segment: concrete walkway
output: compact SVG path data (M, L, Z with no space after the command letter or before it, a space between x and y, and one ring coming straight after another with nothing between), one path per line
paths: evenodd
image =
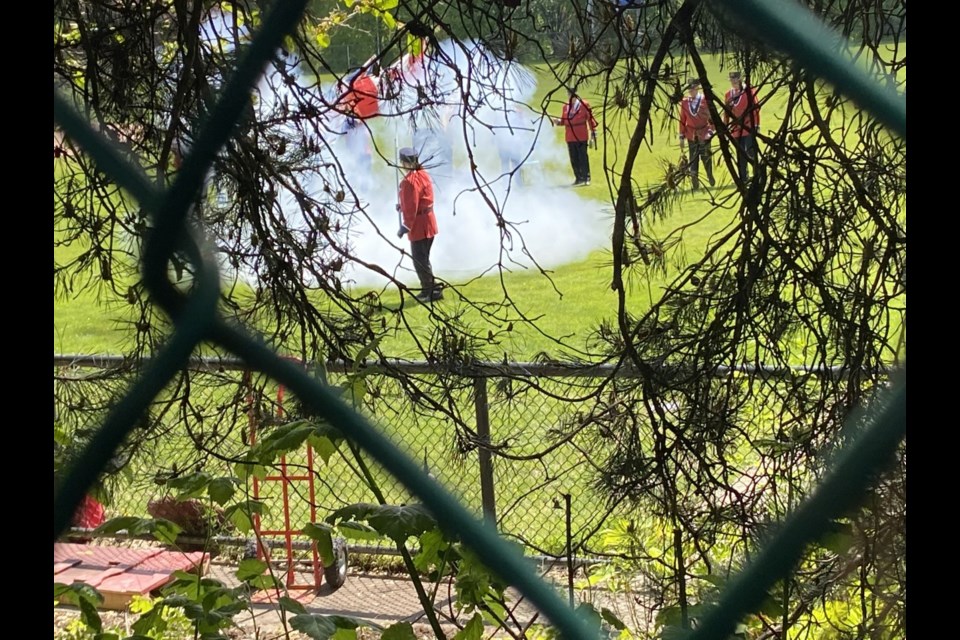
M399 621L411 623L418 638L433 638L432 633L412 582L408 578L355 572L352 568L343 586L332 592L323 586L318 594L302 593L302 603L310 614L350 616L385 628ZM273 604L253 604L251 613L245 612L236 618L241 627L250 631L251 638L259 629L260 639L285 637L279 611ZM598 589L575 590L575 603L590 602L599 610L605 606L631 627L637 608L632 597ZM452 583L446 579L438 585L435 606L440 622L450 637L473 616L465 614L456 615L456 594ZM512 589L506 593L513 615L510 626L516 632L533 624L542 624L547 621ZM213 563L207 574L229 586L239 584L234 575L236 566ZM565 579L562 585L552 581L562 598L567 596ZM502 631L493 637L510 638L512 634ZM425 584L428 594L434 589L434 584ZM298 581L306 581L308 576L298 576ZM494 627L488 627L488 634L494 631ZM294 633L291 638L300 637ZM453 621L458 618L459 625Z

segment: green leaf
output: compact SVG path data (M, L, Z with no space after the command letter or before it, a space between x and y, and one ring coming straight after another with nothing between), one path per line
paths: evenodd
M757 613L763 614L769 618L777 618L782 617L784 611L778 598L768 595L757 610Z
M681 611L679 606L670 606L659 610L655 618L655 623L659 626L663 627L674 626L678 626L681 621Z
M343 0L346 7L348 8L352 7L355 1L356 0Z
M332 456L338 450L334 440L325 435L320 435L315 431L308 440L310 444L319 457L323 460L324 464L327 464Z
M383 536L370 526L354 521L345 521L338 524L338 528L345 538L356 540L365 540L370 541L379 539Z
M374 5L376 8L382 11L386 11L398 7L398 0L375 0Z
M332 616L302 614L290 618L290 627L305 634L315 640L330 640L339 629L353 630L360 626L368 626L378 629L382 627L349 617L336 615Z
M183 530L181 527L174 523L164 519L157 519L153 521L152 529L152 533L155 539L162 543L171 545L175 544L178 536Z
M697 576L701 579L704 580L719 588L723 588L727 581L725 578L717 574L705 574L707 575Z
M367 393L367 388L365 379L362 377L356 377L349 383L350 399L351 404L355 407L360 406L365 398Z
M281 608L289 612L296 614L306 614L307 611L303 604L287 596L283 596L279 598L279 603Z
M316 428L315 424L306 420L298 420L275 428L264 439L257 443L251 452L251 457L260 463L267 464L271 463L279 456L299 449Z
M818 542L821 547L839 555L845 555L855 543L855 539L852 524L833 521L829 525L828 532L822 535Z
M383 12L380 16L384 24L387 28L392 30L396 28L397 23L396 20L392 14L388 12Z
M264 591L273 590L281 586L281 581L273 575L261 575L249 580L248 584L255 589Z
M212 500L221 506L227 503L235 492L236 486L233 478L221 477L212 480L208 487L208 492Z
M314 640L327 640L333 636L337 631L337 626L325 616L316 616L308 613L304 613L290 618L290 627L296 631L305 634Z
M268 564L264 561L257 559L245 559L240 562L235 575L238 579L242 581L262 575L268 569Z
M355 357L352 367L352 377L361 378L363 374L357 375L366 358L377 348L382 338L378 336L369 343L361 348ZM384 9L385 7L378 6L383 3L393 2L395 7L398 0L375 0L373 5L380 9Z
M172 479L167 484L173 489L179 491L176 499L181 500L199 497L204 494L211 479L210 475L205 472L197 472L186 476Z
M385 630L380 639L381 640L417 640L416 636L413 631L412 625L408 622L400 622L392 625Z
M420 537L420 552L413 558L415 567L420 571L427 572L431 566L439 566L441 562L443 554L449 547L449 543L445 540L442 533L437 529L423 533Z
M322 523L309 523L303 528L303 533L308 536L316 542L318 552L321 557L324 566L328 567L333 565L335 561L332 537L332 527Z
M224 516L232 522L240 530L244 532L248 532L253 528L252 515L255 514L262 515L265 511L265 507L263 502L256 500L248 500L228 507L224 512Z
M481 640L483 633L483 621L482 616L477 612L466 625L455 635L453 640Z
M55 594L60 591L60 599L63 603L78 606L80 602L87 601L95 607L103 603L103 596L93 587L85 583L79 582L75 582L63 589L55 589Z
M108 632L106 633L100 633L94 636L94 640L120 640L120 636L115 633Z
M364 503L359 503L342 508L336 511L327 518L327 522L334 523L340 520L364 520L378 532L400 543L405 542L408 537L417 536L429 530L437 528L437 522L421 504L405 505L376 505Z
M626 625L607 607L602 608L600 613L602 618L612 627L618 631L622 631L626 629Z
M575 611L591 628L596 630L596 635L598 635L602 625L602 619L600 614L591 603L583 602L576 607Z
M268 473L267 467L261 464L257 464L252 462L239 462L234 465L234 472L240 482L244 482L254 477L258 479L263 480Z
M344 629L340 628L332 637L332 640L357 640L358 636L356 630L357 629Z
M324 49L330 46L330 36L324 31L317 31L316 36L316 41L319 48Z
M80 618L86 625L97 633L102 632L102 623L95 604L86 598L79 599L79 606L81 613Z
M132 625L131 630L136 634L145 636L152 631L158 631L161 635L167 626L167 621L162 617L163 607L156 604L148 611L141 615L137 621Z
M126 530L131 535L139 535L146 532L145 528L143 524L147 520L133 516L122 516L108 520L95 529L96 533L111 534L116 533L122 530Z

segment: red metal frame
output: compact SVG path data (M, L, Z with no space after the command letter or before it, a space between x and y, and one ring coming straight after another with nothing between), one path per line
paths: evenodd
M313 447L308 441L306 447L308 473L304 475L289 475L287 466L286 455L280 457L280 475L268 475L263 478L263 482L281 482L283 517L283 529L273 530L262 530L260 514L252 514L254 530L258 540L257 547L257 558L270 562L270 552L261 542L262 537L284 537L287 565L286 586L287 590L319 590L323 578L322 563L316 542L311 542L313 583L297 584L294 568L292 543L294 535L300 535L300 529L293 530L291 526L289 486L292 481L307 481L310 503L310 514L311 522L315 522L317 518L313 469L314 465ZM252 447L256 442L258 425L255 417L252 386L249 372L245 372L245 376L249 391L248 400L249 442ZM285 414L283 403L285 393L284 387L280 384L277 396L277 416L281 417ZM253 499L260 500L260 480L254 475L252 484Z

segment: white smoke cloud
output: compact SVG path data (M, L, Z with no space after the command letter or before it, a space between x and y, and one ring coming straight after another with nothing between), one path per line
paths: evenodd
M311 207L303 207L303 196L325 204L337 241L357 262L346 261L336 277L345 283L375 287L387 283L386 277L359 263L374 264L403 282L417 286L406 238L397 238L397 148L414 146L435 183L435 209L439 230L430 258L437 278L456 284L502 266L514 271L537 263L547 269L583 259L593 250L607 246L611 224L600 203L583 198L569 186L573 179L565 143L557 137L548 119L527 106L537 88L533 73L515 62L505 63L475 44L445 41L434 54L415 61L408 57L397 66L403 81L394 85L392 99L380 101L381 117L354 122L324 105L313 123L316 140L295 192L281 188L276 197L284 220L273 223L292 227L303 242L316 222ZM258 86L257 113L263 123L296 104L330 105L341 88L331 85L318 90L296 59L286 57L270 68ZM278 123L275 135L295 141L304 139L304 127ZM298 79L294 86L284 81L277 64ZM212 29L221 34L229 33L231 25L217 23ZM335 251L321 247L324 258L335 258ZM256 277L241 267L242 278ZM339 190L343 198L330 198Z

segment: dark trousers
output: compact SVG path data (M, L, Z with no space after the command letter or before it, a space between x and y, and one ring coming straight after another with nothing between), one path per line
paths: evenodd
M688 141L689 152L690 156L688 170L691 176L692 185L693 189L699 189L699 166L702 158L705 171L709 183L712 187L715 183L713 175L711 140L701 140L699 141Z
M577 182L585 182L590 180L590 169L588 155L588 143L585 141L581 142L568 142L568 149L572 168Z
M433 237L415 241L411 241L411 253L417 275L424 293L431 293L434 289L434 278L430 261L430 253L433 242Z
M750 162L755 162L757 158L757 148L755 134L745 134L736 139L738 165L739 177L742 182L746 182L748 178L748 166Z

